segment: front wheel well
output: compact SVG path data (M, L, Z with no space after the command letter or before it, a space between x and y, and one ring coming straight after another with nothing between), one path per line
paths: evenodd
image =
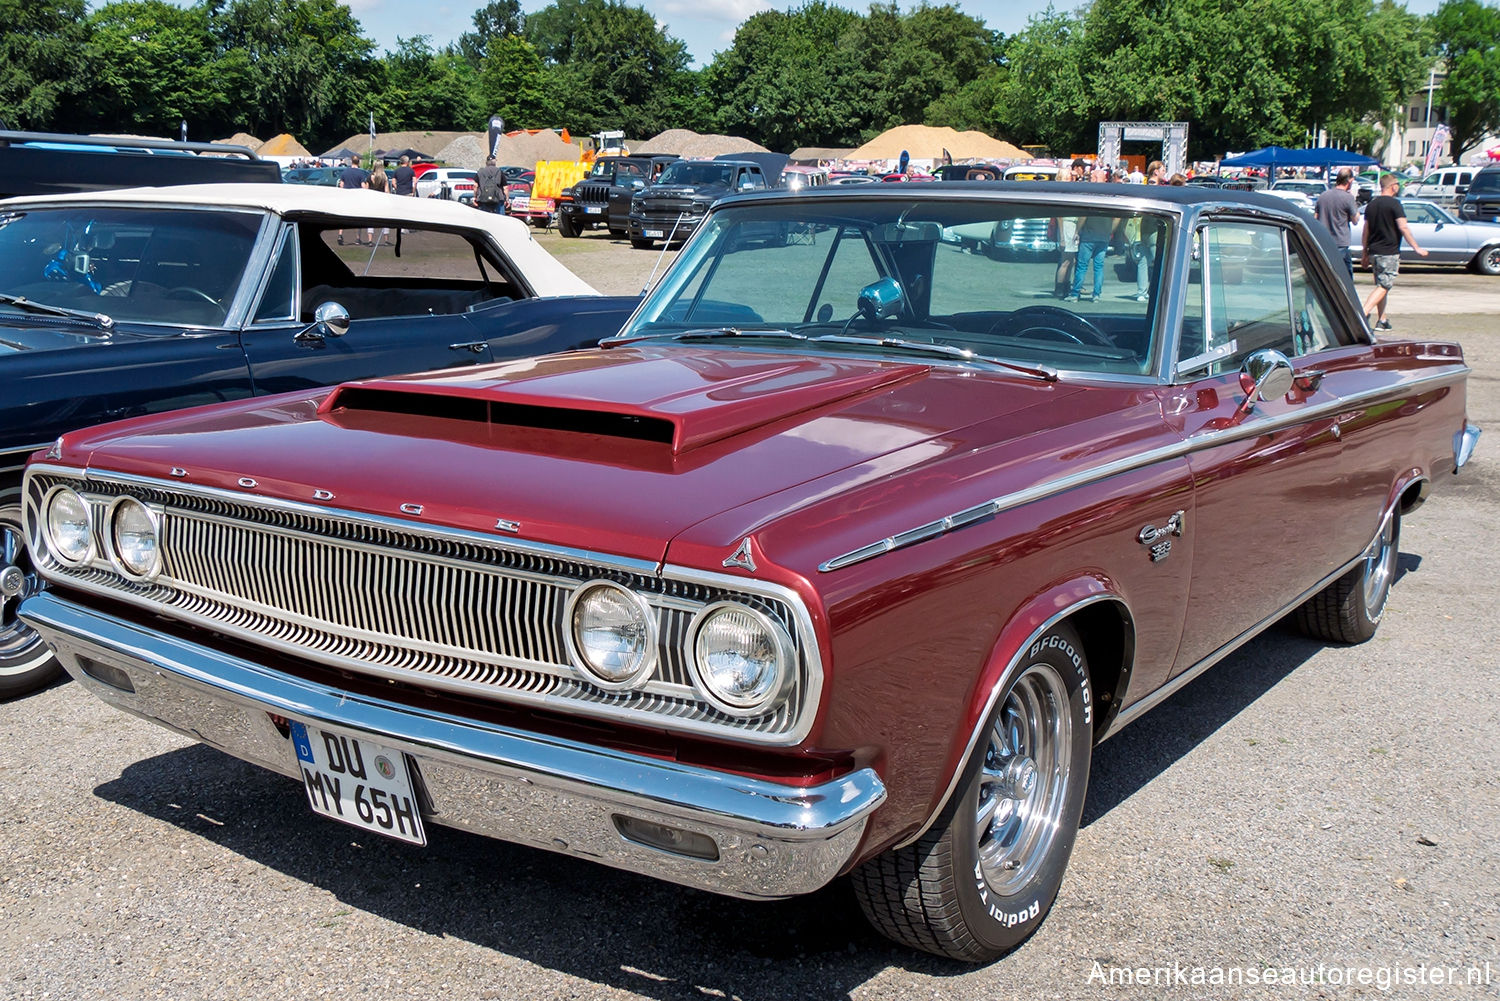
M1095 740L1101 739L1116 715L1133 667L1135 639L1133 623L1125 606L1119 601L1095 602L1078 610L1066 619L1076 628L1081 639L1089 668L1091 692L1095 709L1093 723Z

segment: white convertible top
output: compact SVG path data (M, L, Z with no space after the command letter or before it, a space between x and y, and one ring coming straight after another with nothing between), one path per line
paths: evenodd
M185 206L264 210L283 215L313 214L336 222L409 224L485 231L521 271L539 296L599 294L554 258L533 239L527 225L520 220L485 212L450 201L401 196L368 190L292 184L259 183L255 184L213 184L128 188L94 192L0 199L0 208L50 204Z

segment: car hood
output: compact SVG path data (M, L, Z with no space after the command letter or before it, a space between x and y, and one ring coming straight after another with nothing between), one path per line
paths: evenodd
M962 429L988 421L984 444L994 445L997 420L1010 438L1022 438L1060 419L1054 404L1081 390L1068 385L917 363L649 343L548 356L478 369L348 383L323 396L284 396L133 420L65 436L64 459L110 470L228 490L658 561L672 538L688 527L745 505L786 494L789 500L762 505L755 517L801 504L790 489L817 480L819 493L855 488L978 446Z
M20 315L11 311L10 307L0 306L0 357L24 352L49 351L83 347L95 347L121 338L137 336L116 327L106 335L97 328L85 322L59 318L41 323L33 322L38 318L33 314Z

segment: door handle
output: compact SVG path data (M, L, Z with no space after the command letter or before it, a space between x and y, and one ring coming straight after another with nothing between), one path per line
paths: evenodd
M454 343L449 345L450 350L467 350L476 354L481 354L485 352L487 348L487 341L482 341Z

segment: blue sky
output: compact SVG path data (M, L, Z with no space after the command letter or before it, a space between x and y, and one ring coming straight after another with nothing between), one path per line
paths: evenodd
M714 53L729 47L737 26L755 13L774 8L783 10L801 6L798 0L630 0L652 13L667 33L684 41L698 66L709 64ZM426 34L437 49L472 27L472 16L478 5L471 0L345 0L381 51L395 48L396 39ZM1009 34L1022 30L1029 18L1050 5L1043 0L956 0L956 4L970 15L984 20L990 28ZM1440 0L1406 0L1408 10L1426 14L1436 9ZM523 0L523 10L532 11L547 6L547 0ZM839 5L863 11L867 2L844 2ZM1062 2L1054 4L1059 9L1073 9L1077 4ZM910 0L903 0L900 7L907 9L914 5Z

